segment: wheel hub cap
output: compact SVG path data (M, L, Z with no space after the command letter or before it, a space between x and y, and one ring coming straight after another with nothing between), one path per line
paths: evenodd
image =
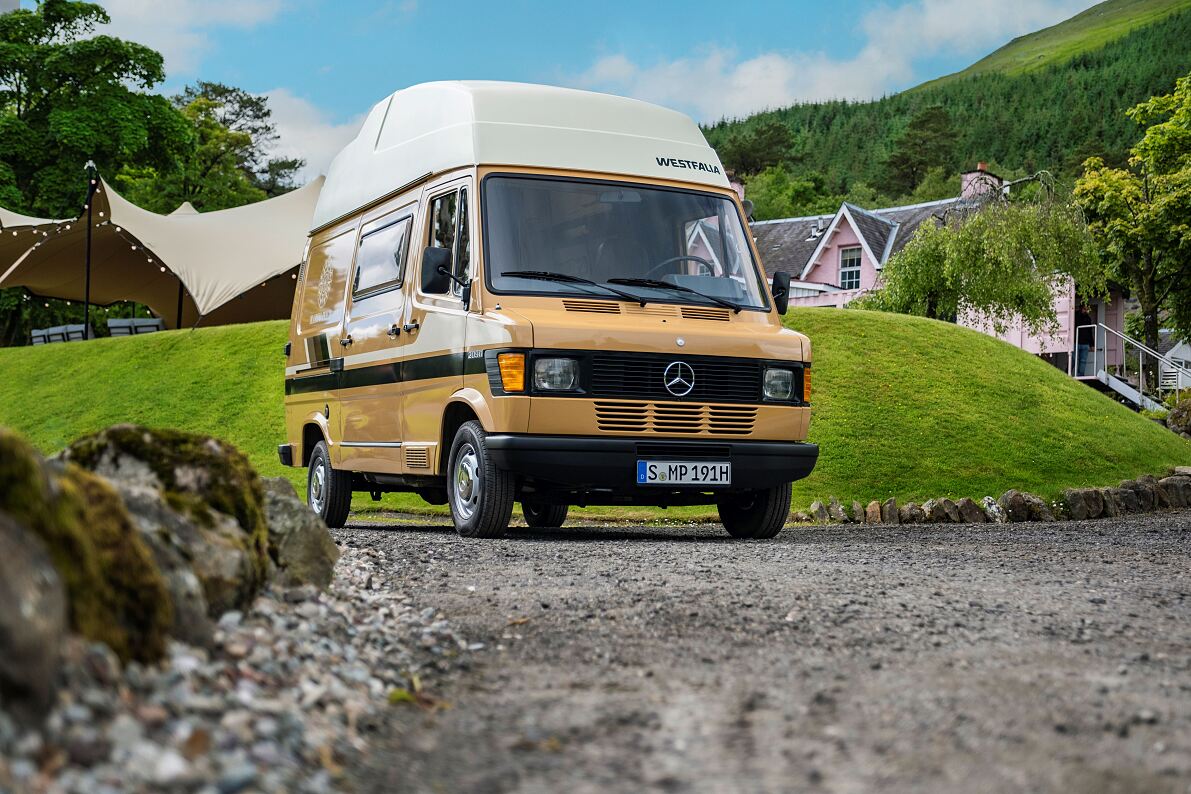
M462 520L468 520L475 512L478 507L482 485L479 475L478 457L472 445L465 445L458 456L454 474L454 497L453 501L456 512Z
M311 507L317 512L321 513L324 500L326 474L325 469L325 464L321 460L312 473L310 485L310 497Z

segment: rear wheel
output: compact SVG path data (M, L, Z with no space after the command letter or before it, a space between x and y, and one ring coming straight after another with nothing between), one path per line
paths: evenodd
M350 472L334 470L330 464L328 448L325 441L318 441L311 455L308 470L307 501L312 510L321 517L329 528L339 528L344 526L349 513L352 493Z
M465 537L488 538L500 537L508 525L513 507L515 482L512 473L500 469L493 464L486 447L486 434L479 421L465 422L457 431L450 453L447 476L449 503L457 533Z
M719 516L727 532L734 537L745 539L766 539L775 537L783 527L790 511L791 497L791 485L787 483L770 489L728 494L720 497L717 502Z
M527 525L533 528L557 528L562 526L566 519L569 509L567 505L554 505L528 501L522 501L522 509Z

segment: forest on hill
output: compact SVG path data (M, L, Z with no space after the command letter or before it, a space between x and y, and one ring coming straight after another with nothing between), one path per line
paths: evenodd
M744 177L751 197L757 204L757 219L833 211L842 198L867 206L948 197L958 192L958 174L984 160L1005 177L1048 170L1063 184L1073 180L1087 157L1098 156L1111 164L1123 164L1139 129L1123 112L1152 95L1167 92L1177 79L1191 71L1191 9L1182 9L1096 49L1078 54L1064 63L1019 74L987 73L926 86L872 101L835 101L801 104L757 114L742 120L725 120L704 128L707 137L729 169Z

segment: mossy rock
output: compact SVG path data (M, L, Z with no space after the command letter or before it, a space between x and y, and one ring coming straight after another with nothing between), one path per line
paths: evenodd
M212 437L171 430L151 429L134 425L119 425L74 441L63 454L63 458L112 479L146 479L161 491L170 507L193 518L200 526L213 527L218 523L212 510L233 517L243 534L236 540L247 554L252 566L247 592L254 593L264 584L268 571L268 533L262 482L247 458L233 446Z
M123 660L154 661L163 657L173 610L166 586L147 545L132 524L120 496L104 481L74 465L46 464L28 443L9 431L0 428L0 509L42 538L67 590L71 628L88 639L105 643Z

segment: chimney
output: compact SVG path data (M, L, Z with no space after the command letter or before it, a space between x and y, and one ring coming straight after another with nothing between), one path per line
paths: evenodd
M998 176L990 172L986 162L982 161L977 163L975 170L967 171L961 175L961 191L960 198L964 200L981 200L998 195L1003 185L1003 180Z

